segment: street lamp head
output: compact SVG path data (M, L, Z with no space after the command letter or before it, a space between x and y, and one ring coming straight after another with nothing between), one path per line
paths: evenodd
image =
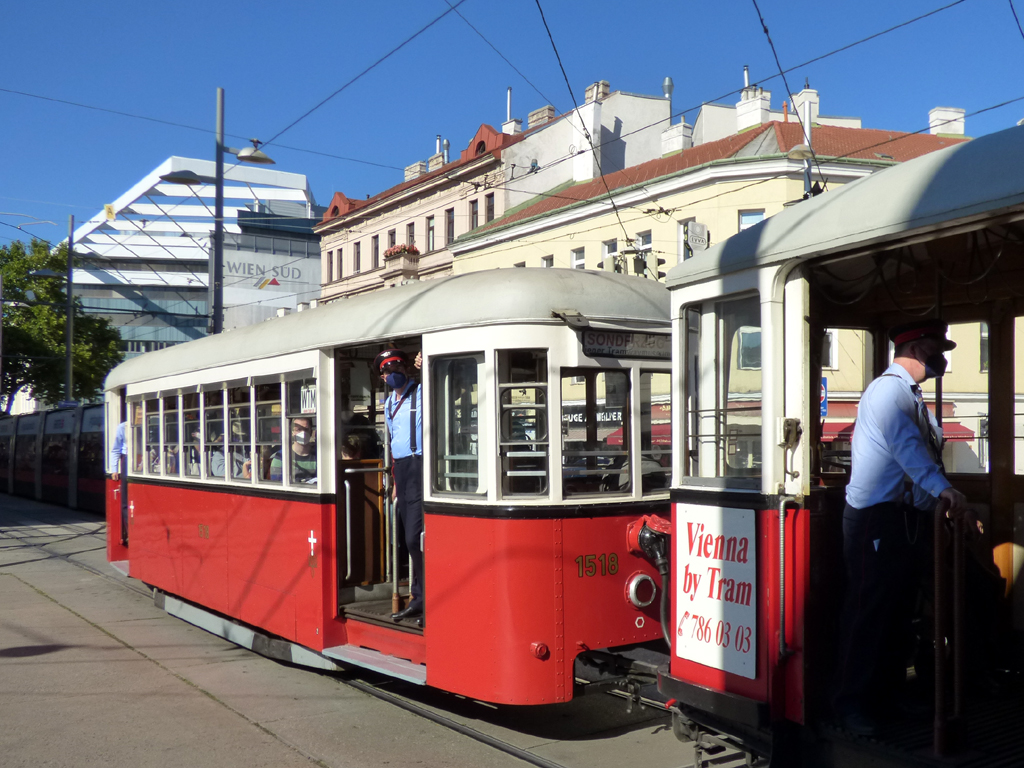
M814 158L814 152L807 144L801 143L791 148L787 153L788 159L797 160L809 160Z
M240 161L256 164L276 164L276 162L255 146L250 148L245 148L238 151L237 156Z
M161 175L159 178L163 181L176 184L191 186L199 185L203 182L198 175L191 171L187 170L178 170Z
M29 271L29 275L36 277L51 278L57 278L64 279L66 275L54 271L47 268Z

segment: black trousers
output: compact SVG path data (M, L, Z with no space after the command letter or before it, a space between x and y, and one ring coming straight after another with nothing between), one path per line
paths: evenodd
M911 542L921 526L916 511L895 503L885 503L862 509L846 505L843 516L844 556L847 584L840 626L840 651L836 693L833 702L835 713L840 716L856 713L870 713L899 695L906 678L906 662L912 646L912 611L918 586L914 547Z
M424 578L423 555L420 543L421 535L424 529L422 505L422 455L415 455L393 460L393 470L398 508L399 535L403 537L412 562L412 603L422 605Z

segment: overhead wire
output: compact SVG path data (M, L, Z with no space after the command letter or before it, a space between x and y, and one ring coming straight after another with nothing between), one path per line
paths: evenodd
M1021 35L1022 39L1024 39L1024 28L1022 28L1020 20L1017 13L1014 5L1013 0L1008 0L1016 25Z

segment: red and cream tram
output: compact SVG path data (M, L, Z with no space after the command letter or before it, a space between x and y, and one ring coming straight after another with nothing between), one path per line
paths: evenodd
M669 275L673 324L673 462L671 566L672 652L658 684L675 709L677 732L704 744L726 740L783 765L932 765L933 747L972 766L1024 764L1019 694L972 696L970 666L956 673L967 689L949 693L925 663L939 646L938 662L963 654L970 639L939 619L940 644L923 638L915 673L938 693L935 722L893 719L875 739L857 738L827 727L843 581L841 517L850 464L849 438L860 393L892 360L885 329L918 317L943 316L958 344L944 379L924 385L926 399L946 432L943 454L950 478L984 520L986 532L972 554L1002 576L999 611L1013 612L1016 630L1024 629L1023 586L1016 586L1024 543L1024 339L1024 128L1013 128L916 159L797 204L677 266ZM1010 648L1013 632L991 616L973 615L969 600L967 617L994 628L982 634ZM946 596L925 596L925 612L936 613ZM985 653L968 647L968 662Z
M111 481L108 499L108 559L157 590L159 602L171 613L262 652L320 668L352 663L489 702L527 704L565 701L573 697L575 660L582 653L661 639L658 571L627 545L627 528L641 518L668 518L671 463L668 291L654 281L586 271L508 269L419 282L345 300L142 356L114 368L106 381L109 437L124 419L128 441L127 546L120 544L121 510ZM383 385L371 364L380 351L393 346L422 356L426 627L390 619L407 590L407 561L393 533L388 446L383 430ZM300 446L289 439L296 419L313 428L315 441Z

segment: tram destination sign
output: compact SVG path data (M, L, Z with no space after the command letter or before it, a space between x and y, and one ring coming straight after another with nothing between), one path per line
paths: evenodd
M701 505L679 504L676 509L675 539L676 555L676 621L674 644L675 656L751 679L756 678L757 638L757 622L756 522L754 510Z
M582 344L584 354L589 357L634 358L669 360L671 351L670 336L663 334L656 334L609 331L588 328L582 331Z

